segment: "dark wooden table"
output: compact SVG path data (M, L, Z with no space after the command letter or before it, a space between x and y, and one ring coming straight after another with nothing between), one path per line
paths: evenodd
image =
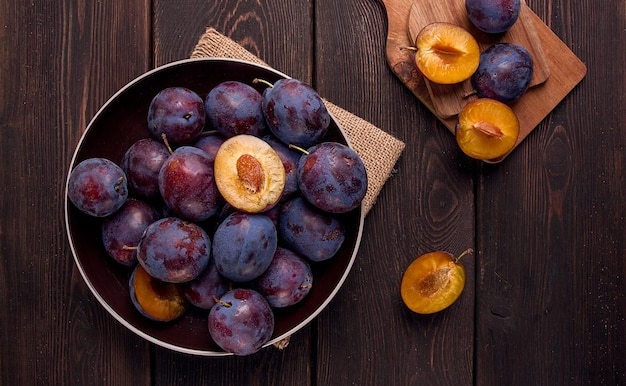
M258 1L226 0L2 1L0 8L0 255L0 385L136 385L460 385L621 385L626 384L626 119L626 8L623 0L527 0L529 5L588 67L587 76L504 162L493 166L470 160L460 153L450 132L394 77L385 60L386 16L383 4L376 0ZM209 358L184 355L151 344L124 328L100 306L77 272L66 237L63 216L63 189L71 154L90 118L107 99L131 79L156 66L187 57L206 27L214 27L283 72L311 83L325 97L406 142L406 149L366 220L362 244L353 269L341 291L315 321L293 336L287 349L269 348L249 357ZM427 318L414 315L401 304L399 285L403 270L419 254L440 248L456 253L473 246L477 253L464 259L468 272L467 286L460 300L447 310Z

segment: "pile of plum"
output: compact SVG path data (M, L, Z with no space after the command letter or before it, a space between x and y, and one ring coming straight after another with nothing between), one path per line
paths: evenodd
M68 177L68 198L79 211L102 219L102 242L108 255L130 270L129 291L132 302L140 313L152 320L167 322L181 317L191 307L207 310L208 332L218 346L236 355L246 355L256 352L271 339L274 329L274 309L293 306L307 296L313 285L312 264L334 257L345 239L346 229L341 215L359 208L367 189L367 174L361 158L349 147L341 143L325 140L331 118L321 98L311 87L296 79L282 79L273 84L254 79L267 86L262 93L251 85L236 81L225 81L213 87L204 99L195 92L183 87L171 87L162 90L151 100L146 121L146 137L132 144L118 163L105 158L88 158L78 163Z

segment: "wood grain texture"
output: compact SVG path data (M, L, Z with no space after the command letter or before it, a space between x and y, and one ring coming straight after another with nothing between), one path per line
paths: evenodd
M458 151L447 152L452 139L437 121L423 115L424 109L399 82L387 82L390 72L383 57L372 53L385 51L386 24L377 22L384 17L384 7L367 0L344 3L333 1L317 1L317 19L324 21L324 28L316 27L318 46L317 64L318 90L327 98L370 121L411 145L407 147L396 167L397 172L383 189L372 211L379 220L366 223L362 244L352 272L342 290L319 319L318 340L318 363L326 364L318 369L318 385L408 385L431 384L437 376L442 384L471 384L473 373L473 283L469 283L461 301L449 312L430 317L417 317L405 309L399 297L399 287L402 274L407 265L420 254L437 248L459 252L473 245L473 211L472 178L467 161L459 158ZM469 275L473 277L473 256L466 261ZM453 365L447 361L450 357L459 358Z
M312 76L314 58L312 34L313 28L313 2L309 0L302 0L286 3L271 1L231 0L210 2L197 0L189 0L173 3L168 1L154 0L154 49L155 61L157 65L189 57L200 36L207 27L212 27L240 44L249 51L263 60L271 66L293 77L310 81Z
M614 64L625 59L623 49L619 53L598 48L592 41L611 40L609 24L624 25L624 20L616 21L615 14L624 11L624 4L614 1L606 2L601 9L562 1L551 2L549 6L537 1L528 3L566 44L573 49L589 69L587 76L509 158L496 167L486 165L481 171L477 201L477 246L482 251L477 278L476 384L621 384L626 380L625 341L622 335L626 313L624 245L624 186L623 181L625 132L611 128L624 127L625 96L624 69ZM611 92L601 92L610 84L621 84Z
M19 2L0 0L0 297L0 385L146 385L199 384L224 385L362 385L475 384L479 385L626 384L626 225L626 151L626 76L625 3L620 0L592 1L526 0L531 9L588 68L586 76L537 125L533 131L502 163L491 165L468 160L458 149L445 123L404 84L416 80L405 55L388 44L388 37L408 40L406 31L386 22L389 9L384 2L372 0L287 2L275 0L92 2L74 0ZM361 116L405 142L407 147L366 220L363 239L353 270L338 295L313 323L293 336L285 350L270 348L247 358L198 358L155 347L117 323L94 299L74 266L62 219L64 182L71 155L84 127L101 105L125 83L156 65L187 57L207 26L213 26L285 73L312 82L327 99ZM424 318L412 314L400 303L399 284L404 269L417 255L438 248L458 252L472 245L476 252L464 260L468 269L467 288L457 303L442 313ZM560 65L558 50L546 51L546 56ZM408 17L410 7L394 10L396 17Z
M52 2L2 2L0 6L0 85L0 145L1 149L0 232L1 261L0 266L0 307L3 311L0 332L0 384L98 384L106 381L116 384L141 384L149 381L148 345L137 337L131 335L102 308L90 294L76 269L64 234L62 197L66 172L73 149L90 118L109 96L131 79L148 69L150 63L144 49L149 41L149 12L145 2L112 1L101 4L66 1Z

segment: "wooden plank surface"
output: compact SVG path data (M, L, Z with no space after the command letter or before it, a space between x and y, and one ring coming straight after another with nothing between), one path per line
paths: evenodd
M0 307L3 311L1 318L0 385L72 384L98 384L106 380L112 384L147 384L150 379L149 345L142 339L132 335L104 311L88 290L77 271L65 237L62 210L65 174L74 148L89 119L109 96L131 79L149 69L151 64L145 48L150 46L150 18L148 2L111 1L104 3L80 3L62 0L57 2L2 2L0 8L0 122L0 176L2 180L0 212L2 217L0 225Z
M401 274L409 263L421 253L442 248L456 253L474 245L473 186L470 163L456 152L448 152L452 139L446 131L437 130L432 117L399 82L389 82L390 73L383 56L370 53L384 53L386 32L383 11L378 5L366 0L345 3L328 0L317 3L319 26L316 30L318 44L317 67L318 89L330 100L361 116L410 144L397 165L398 174L391 179L368 217L379 220L366 222L364 237L357 262L342 292L319 319L319 362L327 365L318 369L319 385L408 385L429 384L434 377L441 376L441 382L447 384L468 384L472 382L473 368L473 281L469 283L460 301L451 309L438 315L421 317L411 314L402 304L399 297ZM474 261L472 255L465 261L469 277L474 275ZM350 23L334 23L335 28L324 28L325 20L354 20ZM453 366L446 360L450 356L458 359ZM406 191L410 179L416 186ZM402 114L393 113L407 108ZM340 315L354 315L346 319Z
M249 385L438 385L626 384L626 242L625 120L626 102L626 61L624 1L608 0L600 7L591 0L526 1L531 9L587 66L587 76L556 105L509 157L494 166L466 159L458 149L447 127L405 84L413 69L400 59L390 68L386 57L403 53L388 51L387 34L400 33L387 23L385 3L367 0L312 0L255 2L242 0L202 1L79 2L74 0L19 2L1 0L0 9L0 273L0 385L170 385L174 384ZM67 165L82 130L99 107L126 82L156 65L188 57L200 34L211 25L285 73L312 82L326 98L366 119L405 142L407 147L366 220L362 245L352 271L341 291L315 322L293 336L285 350L270 348L247 358L198 358L157 347L134 335L109 316L90 293L74 265L64 229L62 198ZM458 302L442 313L427 317L414 316L400 303L399 282L406 265L419 254L436 248L459 252L470 245L477 251L468 260L468 287ZM557 61L558 52L549 51L549 60Z
M434 20L453 22L461 25L471 31L478 39L483 49L493 43L488 34L481 34L471 27L463 13L463 0L454 0L449 3L434 3L421 0L384 0L385 8L388 16L387 59L391 68L401 80L442 122L453 134L457 121L457 114L467 102L476 98L475 96L464 97L473 91L469 81L455 85L436 85L425 80L415 69L412 54L402 47L414 45L413 41L423 26ZM586 75L586 66L536 14L525 5L520 16L520 23L516 23L511 35L503 35L502 41L524 42L530 46L532 42L537 42L532 53L541 75L534 79L534 85L518 100L510 104L520 121L520 134L513 151ZM498 163L508 155L489 162Z

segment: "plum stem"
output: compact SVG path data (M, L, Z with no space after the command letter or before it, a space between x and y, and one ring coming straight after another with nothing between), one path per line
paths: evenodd
M138 248L137 246L133 246L123 245L122 248L124 250L137 250Z
M208 131L203 131L200 135L203 137L215 135L219 134L217 130L206 130Z
M166 147L170 154L173 154L173 152L172 148L169 143L169 142L165 133L162 133L161 136Z
M299 151L306 155L310 154L309 153L308 151L301 147L293 144L289 144L288 146L290 149L294 149Z
M115 183L114 189L116 192L120 192L124 184L124 177L119 177L116 184Z
M454 262L456 265L461 258L467 254L471 254L475 251L471 248L469 248L463 252L457 257L455 258Z
M228 308L232 306L232 303L226 302L223 301L214 295L213 298L215 302L221 304L223 306Z
M254 78L252 82L255 84L260 83L264 84L269 87L272 88L274 87L274 85L268 81L263 79L258 78Z

